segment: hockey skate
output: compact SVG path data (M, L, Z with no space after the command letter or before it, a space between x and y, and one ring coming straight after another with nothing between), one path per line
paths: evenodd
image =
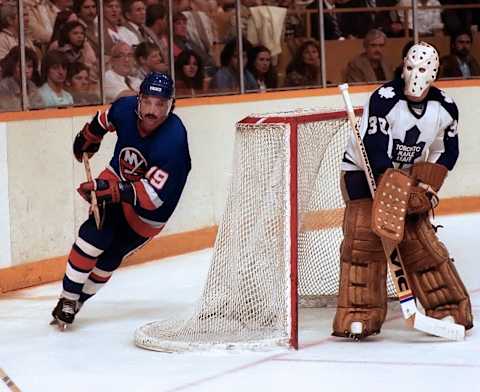
M73 322L76 314L80 309L81 305L77 301L64 298L60 298L56 306L52 312L53 319L50 323L50 325L54 325L58 327L62 331L67 329Z

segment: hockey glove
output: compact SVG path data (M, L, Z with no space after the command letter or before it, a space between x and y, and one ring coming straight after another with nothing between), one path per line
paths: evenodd
M419 183L419 185L412 187L412 189L408 203L407 212L409 214L420 214L425 213L434 208L438 205L439 199L436 192L429 186L423 183Z
M409 214L419 214L427 212L431 209L435 208L439 203L439 199L437 193L440 189L447 175L448 171L446 167L440 164L425 162L421 162L413 165L411 172L411 175L416 183L416 186L412 187L412 191L410 197L407 210Z
M90 158L94 154L99 150L103 135L93 133L90 128L90 124L88 122L83 128L76 136L73 145L73 149L74 155L78 162L82 162L84 152L88 153Z
M92 181L81 183L77 190L82 197L89 202L91 202L91 192L95 191L98 203L118 203L122 201L132 204L135 196L132 184L130 182L122 181L116 181L101 179L96 179Z

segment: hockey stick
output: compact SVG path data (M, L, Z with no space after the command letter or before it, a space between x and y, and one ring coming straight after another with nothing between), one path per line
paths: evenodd
M100 230L101 226L101 221L99 209L95 191L91 190L91 206L93 213L97 229ZM90 167L88 154L85 151L83 154L83 160L85 169L86 177L89 182L93 181Z
M21 391L18 387L5 372L1 367L0 370L0 380L1 380L6 384L10 391L15 392L21 392Z
M424 315L417 310L416 303L416 299L411 290L398 247L395 243L387 239L381 238L383 246L388 263L390 274L395 286L396 291L399 298L401 309L407 325L421 331L437 336L452 340L460 340L464 339L465 333L465 329L463 325L456 324L440 320ZM357 125L353 108L348 89L348 84L343 84L339 86L344 102L349 122L354 133L365 173L369 186L372 197L375 197L376 183L368 158L367 152L363 143L360 131Z

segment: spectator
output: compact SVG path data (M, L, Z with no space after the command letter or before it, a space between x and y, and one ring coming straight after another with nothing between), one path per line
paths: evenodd
M11 49L18 45L18 40L19 22L17 9L17 5L6 4L2 6L0 14L0 26L2 26L2 30L0 32L0 59L2 59L9 53ZM28 12L24 12L24 30L27 31L29 27L29 19ZM36 48L30 38L25 37L25 45L33 49Z
M20 51L18 46L12 48L2 61L1 67L3 72L3 78L0 82L0 109L5 111L10 110L21 110L21 102L19 98L22 96L21 83ZM37 108L45 105L39 93L37 86L40 80L40 76L38 73L38 59L34 50L26 46L25 51L25 73L27 81L27 95L28 101L25 105L30 108Z
M450 44L451 54L442 58L440 61L439 77L460 77L467 78L480 75L480 66L476 59L471 54L472 39L473 40L471 32L467 30L463 30L451 36Z
M201 58L194 51L188 50L184 50L177 58L175 62L175 86L176 96L196 96L205 92L208 88L208 79L204 79L204 73Z
M50 42L56 17L59 12L72 8L73 0L35 0L37 1L30 0L31 6L29 9L29 15L32 37L34 37L34 41L38 42L41 45L45 45Z
M65 90L65 81L69 62L64 53L58 50L51 50L46 53L42 63L42 71L41 73L43 85L38 90L46 106L60 106L73 105L73 96Z
M122 25L122 19L121 4L119 0L104 0L103 4L104 26L105 50L106 54L109 55L113 46L121 41L125 42L131 46L138 42L137 36L131 31Z
M163 62L169 65L169 41L168 26L167 17L168 15L164 6L160 4L155 4L147 7L146 16L146 26L152 33L153 38L161 53Z
M99 100L99 94L92 92L92 85L90 75L90 69L84 63L76 62L68 65L66 80L66 89L72 96L75 105L87 105L98 104Z
M287 68L287 73L285 81L285 87L310 86L317 86L321 84L320 53L320 48L317 42L311 40L307 40L299 47Z
M208 77L215 72L217 68L213 59L209 54L204 52L196 43L192 41L188 38L187 23L187 17L182 13L176 13L173 17L173 32L174 46L173 50L175 60L182 51L187 49L195 51L202 59L202 62L208 71Z
M84 25L88 42L95 52L98 53L99 45L98 27L97 10L97 0L73 0L73 10L78 17L80 22Z
M393 73L389 66L383 61L383 50L386 41L386 37L384 33L376 29L372 29L366 35L363 43L365 51L350 61L347 66L345 73L345 80L352 83L361 82L367 83L379 81L389 80L393 78Z
M246 69L252 74L256 81L258 88L261 92L265 92L268 89L273 89L277 87L277 73L273 66L270 50L264 46L257 46L250 49L247 53L248 60Z
M136 95L140 86L141 80L135 77L130 76L134 72L133 49L126 43L120 42L112 46L110 64L112 68L105 73L105 87L106 97L109 103L122 96L129 95Z
M220 59L221 61L221 67L214 76L212 82L212 88L218 92L231 92L238 91L240 86L239 77L240 73L239 60L239 56L236 39L232 39L226 43L221 53ZM244 84L245 90L255 90L259 88L252 74L244 67ZM246 53L251 46L247 40L243 40L243 54L242 52L244 66L246 65L247 59Z
M78 19L77 21L67 22L61 27L58 41L52 42L49 48L50 50L57 49L65 54L70 63L81 62L90 68L90 75L93 81L98 81L98 66L96 53L90 45L86 38L86 31L84 26Z
M56 16L52 34L49 44L49 48L52 43L59 40L61 30L66 23L68 22L79 21L78 17L72 10L68 9L66 10L60 11Z
M136 38L136 42L131 45L135 46L142 42L148 40L148 36L145 30L146 12L146 8L144 2L141 0L123 0L122 4L123 14L125 21L125 27L135 34Z
M134 53L135 59L139 67L136 74L137 77L142 80L152 71L159 72L168 72L168 65L164 63L161 55L160 50L156 45L146 42L141 42L135 49Z
M420 36L431 36L442 31L444 26L441 20L441 9L423 9L420 7L426 7L441 6L440 2L437 0L419 0L417 4L418 5L416 22L418 30ZM413 21L412 12L408 11L408 24L409 30L413 32ZM412 0L400 0L400 6L407 7L412 5ZM404 22L404 14L400 13L400 20Z

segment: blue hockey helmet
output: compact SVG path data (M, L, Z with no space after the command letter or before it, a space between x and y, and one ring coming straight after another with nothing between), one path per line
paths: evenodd
M172 78L168 74L160 72L150 72L144 79L139 88L139 93L148 96L155 96L164 98L169 100L173 98L174 87Z

